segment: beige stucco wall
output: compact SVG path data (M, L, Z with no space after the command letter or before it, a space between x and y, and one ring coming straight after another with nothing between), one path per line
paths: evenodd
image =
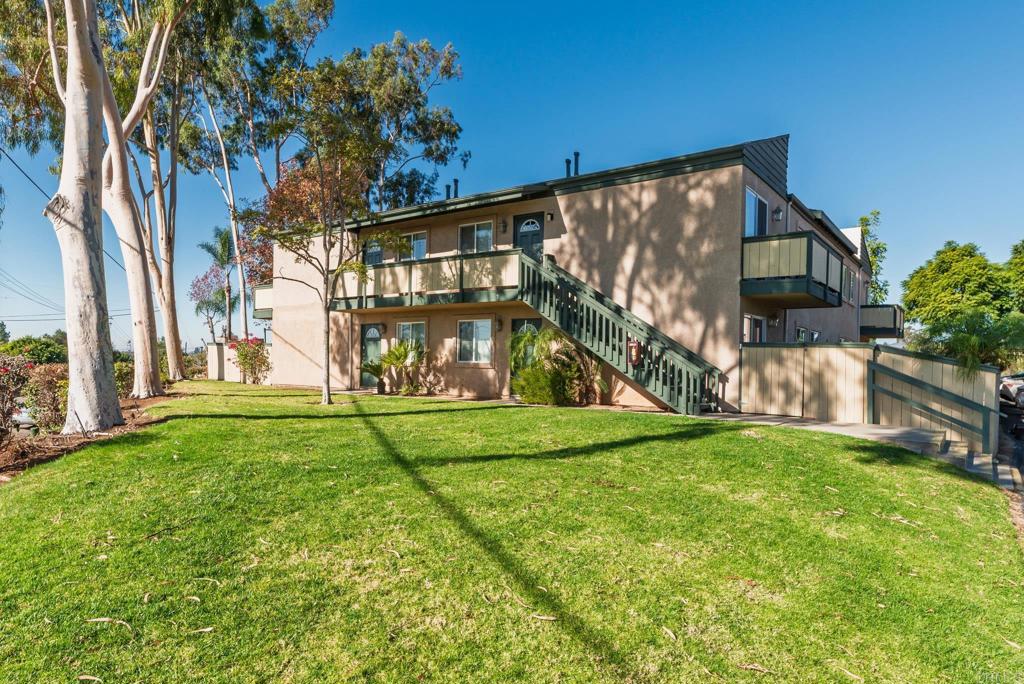
M795 204L790 204L787 198L778 193L749 169L743 167L743 185L748 186L766 200L769 212L768 235L791 232L812 231L843 257L843 264L855 272L857 280L856 291L853 303L843 301L839 307L785 309L779 305L743 298L743 313L778 318L778 325L768 327L767 342L797 342L797 328L802 327L822 333L819 342L860 341L859 307L856 302L863 302L867 285L870 279L867 271L828 230L824 230ZM772 221L771 214L777 207L783 210L783 220Z

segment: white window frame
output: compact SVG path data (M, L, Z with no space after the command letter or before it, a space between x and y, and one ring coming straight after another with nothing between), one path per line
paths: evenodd
M416 339L414 338L403 338L401 330L403 326L410 326L423 325L423 334L422 345L425 351L427 347L427 336L428 328L426 320L416 320L412 321L400 321L395 324L395 338L397 343L405 339Z
M489 366L493 364L494 356L494 322L492 318L486 317L484 318L462 319L457 320L456 339L456 357L457 363L465 365L484 366ZM477 347L476 326L480 323L487 323L489 328L488 349L487 360L482 360L476 356ZM472 358L467 360L462 358L462 342L461 331L464 323L469 323L473 324L472 353Z
M429 240L428 231L424 230L418 230L402 234L401 238L408 241L411 249L413 240L417 236L422 235L424 238L424 253L423 257L414 257L411 250L409 254L397 254L395 258L396 262L407 261L416 261L428 258L429 254Z
M767 342L767 317L754 314L743 314L743 329L741 329L741 334L742 342L747 343L755 343L755 341L746 339L747 335L747 324L749 320L749 326L750 337L753 337L754 323L755 321L759 322L762 333L762 338L759 342Z
M806 342L808 337L808 329L803 326L796 326L796 342L801 343Z
M768 234L769 215L768 211L769 205L768 201L753 189L749 186L745 186L743 220L743 237L757 237L764 236ZM757 226L755 225L755 232L751 234L747 232L747 217L748 211L747 202L749 198L748 193L753 195L759 201L764 203L765 207L765 218L764 233L757 232ZM757 220L756 210L755 212L755 224Z
M471 254L486 253L495 249L494 225L495 223L493 219L487 219L470 223L460 224L458 228L458 245L459 253L464 254ZM479 250L476 231L480 226L489 225L490 231L490 250ZM464 228L472 228L474 232L473 247L472 251L464 250L462 236Z

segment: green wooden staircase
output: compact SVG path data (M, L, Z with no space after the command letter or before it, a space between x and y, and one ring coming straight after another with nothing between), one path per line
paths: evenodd
M703 410L717 410L717 392L720 370L546 258L542 263L526 255L519 255L519 298L536 310L546 319L569 335L595 356L631 380L672 409L682 414L697 415ZM630 348L635 345L638 352L631 360Z

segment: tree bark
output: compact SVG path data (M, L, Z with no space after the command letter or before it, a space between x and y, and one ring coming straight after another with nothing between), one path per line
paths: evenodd
M95 4L66 0L65 9L68 38L63 153L58 190L43 212L53 223L61 253L64 284L69 362L67 417L63 430L65 434L107 429L123 422L115 385L103 262L101 194L103 100L102 95L102 60Z
M182 355L180 332L178 324L174 286L174 223L176 216L176 195L177 151L176 134L178 111L177 106L172 106L169 124L171 128L169 149L171 169L168 180L169 192L169 202L165 200L155 122L150 110L143 119L143 127L151 170L151 179L160 259L158 263L152 242L153 235L147 233L145 244L151 279L160 302L165 338L165 349L168 365L168 374L171 380L181 380L184 376L184 360ZM179 87L176 79L175 88Z
M224 289L226 311L225 320L226 330L225 341L229 343L232 338L231 319L231 288L229 275L225 274Z
M330 378L330 302L329 298L324 298L323 303L323 342L322 347L323 361L322 384L322 391L321 404L328 405L332 404Z
M141 218L131 186L128 168L126 143L120 115L109 83L104 84L104 111L109 141L103 161L103 207L115 229L120 243L126 273L132 324L134 367L133 397L145 398L164 394L160 377L156 322L151 285L146 260Z

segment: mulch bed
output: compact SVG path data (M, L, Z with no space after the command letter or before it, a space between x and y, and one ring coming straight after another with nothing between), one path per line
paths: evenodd
M0 485L10 481L16 476L33 466L60 458L91 443L113 438L162 421L164 419L151 416L145 413L145 409L155 404L187 396L183 392L145 399L123 399L120 403L125 423L102 432L69 435L51 434L16 438L0 450Z

